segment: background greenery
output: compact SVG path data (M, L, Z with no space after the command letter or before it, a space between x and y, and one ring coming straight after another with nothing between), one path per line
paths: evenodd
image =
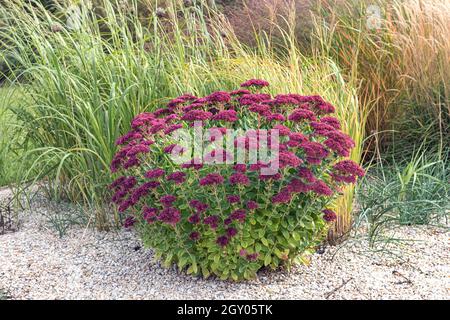
M429 222L433 212L448 213L448 188L442 188L448 181L449 116L450 50L449 3L443 0L427 1L414 0L342 1L325 0L295 1L284 0L238 1L35 1L4 0L0 9L0 68L2 83L0 91L0 185L14 184L20 192L30 185L44 181L52 196L83 205L90 222L104 229L116 222L106 204L108 196L105 186L110 182L109 163L115 151L114 140L128 129L131 118L139 112L156 108L172 97L187 92L204 95L214 90L233 88L245 79L262 78L271 82L274 92L318 93L337 106L338 116L344 123L344 129L358 142L351 159L373 168L367 180L378 182L362 184L359 201L369 222L380 221L372 217L369 208L377 209L379 191L383 190L399 202L411 203L410 194L424 202L433 201L432 209L394 209L400 222ZM351 225L354 191L351 187L335 205L340 215L335 227L330 232L332 239L345 235ZM381 29L367 29L367 5L376 3L381 8ZM438 194L426 191L439 186ZM401 179L403 175L409 177L407 184ZM403 216L399 210L412 212Z

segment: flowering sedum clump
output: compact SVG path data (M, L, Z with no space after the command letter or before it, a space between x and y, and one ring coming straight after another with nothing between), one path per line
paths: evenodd
M365 173L360 166L346 158L355 144L349 136L340 131L340 122L331 115L335 108L319 96L304 96L297 94L284 94L273 97L263 91L269 85L266 81L253 79L242 84L241 89L230 92L219 91L201 98L186 94L169 102L167 106L151 113L140 114L131 122L132 130L116 141L120 147L111 164L111 171L120 175L110 186L113 192L112 200L125 216L125 227L135 226L146 245L153 248L166 265L176 264L190 274L215 275L223 279L251 279L264 265L273 268L298 261L321 241L329 223L336 219L336 214L328 207L345 183L353 183Z

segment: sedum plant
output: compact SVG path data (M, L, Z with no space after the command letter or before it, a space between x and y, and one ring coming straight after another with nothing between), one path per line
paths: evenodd
M124 227L136 227L145 245L154 249L157 256L168 266L175 263L190 274L208 276L215 275L223 279L252 279L262 267L290 266L295 262L300 262L326 236L327 226L336 219L336 215L329 207L342 190L344 184L353 183L364 174L363 168L347 158L354 145L353 140L341 131L339 120L329 115L336 109L319 96L304 96L296 94L280 94L273 97L265 92L270 84L265 81L253 79L242 84L240 89L231 92L219 91L202 98L185 94L169 102L167 106L150 113L141 113L131 123L132 130L117 140L119 148L112 161L111 170L118 177L110 186L113 191L112 200L124 216Z

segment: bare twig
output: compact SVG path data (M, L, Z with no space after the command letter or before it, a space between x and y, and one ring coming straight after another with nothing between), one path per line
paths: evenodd
M350 278L344 281L343 282L342 284L331 291L325 295L325 298L328 299L335 293L342 288L349 282L354 279L352 278L354 277L350 277Z
M394 284L410 284L410 285L414 283L408 278L399 272L395 270L392 273L393 275L398 276L404 279L404 281L399 281Z

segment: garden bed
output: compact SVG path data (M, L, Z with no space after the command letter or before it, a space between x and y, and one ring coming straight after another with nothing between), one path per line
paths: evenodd
M449 299L450 254L448 229L429 226L398 227L394 237L416 241L391 241L385 250L370 250L362 229L339 247L327 247L312 256L310 266L296 266L289 272L283 270L259 272L256 280L245 282L235 282L196 278L178 272L175 268L165 269L158 262L154 262L152 250L143 248L134 231L124 229L108 232L101 232L72 225L63 237L59 237L49 219L59 210L67 214L70 209L65 205L57 205L37 196L30 209L19 212L21 227L19 231L0 236L0 290L10 299Z

